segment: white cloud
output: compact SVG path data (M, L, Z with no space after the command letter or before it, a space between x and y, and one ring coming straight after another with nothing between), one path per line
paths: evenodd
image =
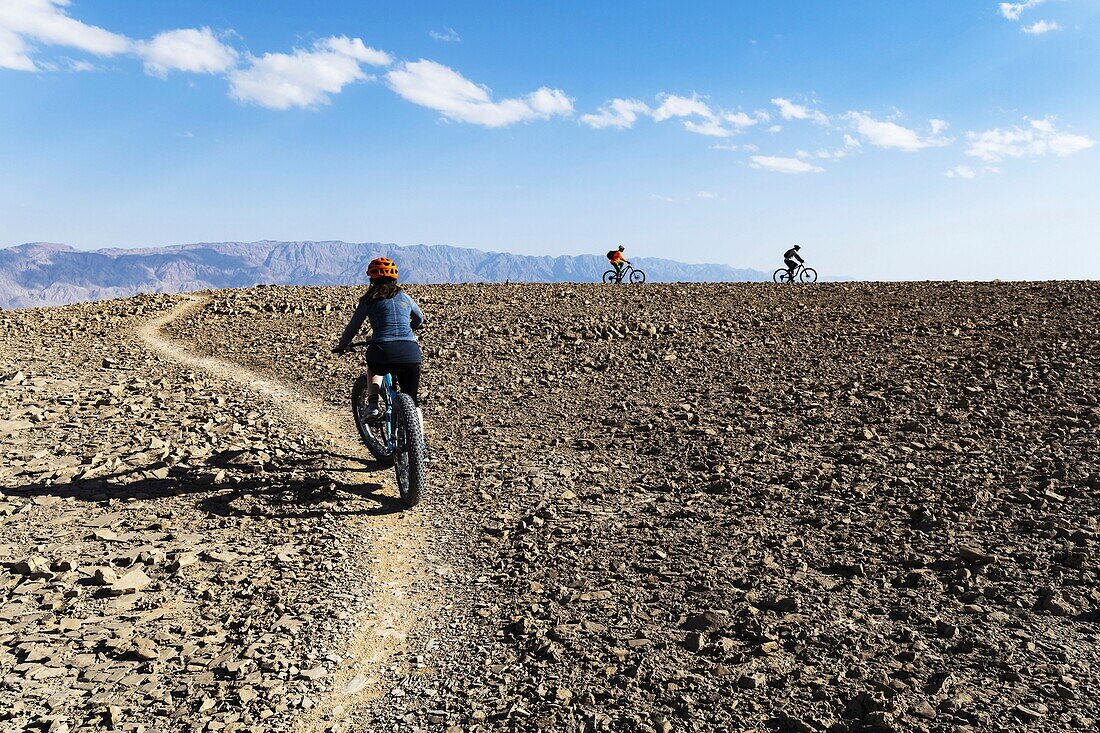
M423 60L404 63L387 73L386 77L391 89L408 101L438 111L449 119L492 127L500 127L524 121L547 118L554 115L567 116L573 113L573 103L562 91L544 87L524 97L493 101L490 90L467 79L455 70L433 61Z
M846 134L843 136L844 146L832 150L824 149L820 149L811 154L805 151L800 151L796 154L801 158L814 158L822 160L840 160L861 149L862 147L861 143L850 135Z
M770 120L768 113L762 110L758 110L751 116L744 112L728 113L723 113L722 118L739 129L743 129L754 126L762 122L766 122Z
M747 128L755 125L760 121L743 112L738 112L736 113L728 113L723 116L725 120L739 128Z
M1020 19L1022 13L1027 10L1043 4L1046 0L1024 0L1021 2L1003 2L999 3L999 10L1002 16L1006 19L1016 21Z
M685 129L693 133L713 137L723 138L732 136L744 129L769 119L767 113L758 111L753 117L743 112L730 113L712 109L709 104L697 95L691 97L669 94L659 94L656 108L636 99L614 99L600 107L596 113L581 116L581 123L597 129L611 127L624 129L633 127L640 115L650 116L656 123L672 119L680 119ZM733 128L728 127L723 123L729 123Z
M1027 128L1016 126L1008 130L997 129L966 133L969 144L965 154L988 163L996 163L1008 158L1041 157L1050 155L1064 157L1092 148L1097 143L1086 136L1058 131L1053 117L1039 120L1030 120Z
M569 116L574 112L572 100L560 90L543 87L527 96L527 101L530 107L541 116L547 117L552 115Z
M135 50L143 58L146 72L163 78L170 71L175 70L193 73L223 73L236 66L239 53L232 47L222 44L208 26L198 29L181 29L162 32L149 41L136 43Z
M1041 20L1028 26L1022 26L1021 30L1025 33L1036 35L1044 34L1053 31L1061 29L1061 26L1056 22L1050 22L1043 20Z
M30 57L28 47L21 36L5 29L0 25L0 68L22 71L34 71L38 68L35 63Z
M819 124L826 125L830 124L828 116L817 110L813 110L790 101L784 98L775 98L770 101L779 109L780 116L785 120L811 120Z
M318 43L319 47L350 57L368 65L385 67L394 63L391 55L383 51L366 46L360 38L349 38L345 36L334 36L322 40Z
M653 119L658 122L673 118L698 118L696 119L684 119L683 124L684 128L690 132L707 136L724 138L731 136L734 132L723 126L721 118L703 101L699 97L694 95L690 98L667 94L660 97L661 103L652 113Z
M455 30L447 26L443 31L429 30L429 36L433 39L442 42L461 42L461 38Z
M360 39L349 39L345 37L332 37L317 41L312 50L297 49L292 53L268 53L259 58L249 57L249 66L230 71L230 95L236 100L278 110L294 107L313 107L328 103L329 95L338 93L348 84L369 79L359 64L386 65L390 60L389 54L364 46Z
M716 143L710 146L710 149L714 150L733 151L742 151L754 153L759 151L759 147L754 144L748 144L740 145L729 143Z
M720 122L716 119L706 119L701 122L697 122L692 120L687 120L683 123L686 130L698 134L709 136L722 138L729 137L734 134L732 131L722 126Z
M963 165L957 165L948 171L945 175L950 178L955 178L972 179L977 175L973 168Z
M697 194L697 198L709 200L719 199L720 197L716 193L708 191L699 191Z
M695 97L690 98L674 95L663 95L659 107L653 111L652 116L655 121L660 122L673 117L683 117L698 116L709 119L714 117L708 105Z
M108 57L132 50L133 43L128 37L97 27L85 24L68 16L65 10L70 0L1 0L0 5L0 68L27 71L35 71L41 69L32 58L32 43L69 47L99 56Z
M930 119L929 123L932 135L937 135L949 127L949 123L940 119Z
M604 105L594 114L585 114L580 119L582 123L596 129L611 127L627 129L632 127L640 114L650 114L651 110L647 104L638 100L628 99L614 99Z
M789 174L814 173L822 173L824 169L796 157L752 156L750 165L754 168Z
M167 30L146 41L133 41L125 36L79 22L66 14L71 0L0 0L0 68L28 71L89 71L98 68L86 61L65 59L36 62L33 57L35 44L63 46L102 56L130 53L142 59L147 73L164 78L171 71L226 75L230 96L237 101L277 110L324 105L349 84L374 79L363 66L387 67L395 64L391 54L366 46L361 39L338 35L318 40L311 47L242 58L235 48L223 42L209 27ZM447 118L496 128L521 121L573 115L573 101L560 90L543 87L523 97L494 101L489 90L466 79L456 71L433 61L422 60L397 66L385 76L391 89L407 100L439 111ZM631 126L637 110L653 114L646 105L618 100L598 115L585 117L592 126ZM667 97L660 111L661 115L684 116L676 106L681 98ZM708 117L701 123L692 123L693 130L706 135L726 134L708 125ZM461 40L452 28L443 32L431 31L433 39L451 41Z
M855 124L856 131L872 144L878 147L897 149L909 152L913 152L931 147L940 147L950 144L950 140L934 137L947 126L942 120L932 120L930 123L931 137L923 137L915 131L892 122L877 120L864 113L849 112L846 117Z

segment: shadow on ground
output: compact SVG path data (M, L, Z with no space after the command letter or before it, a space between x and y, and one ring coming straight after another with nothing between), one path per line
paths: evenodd
M386 468L378 462L326 451L315 451L292 456L284 456L269 463L259 461L235 463L245 452L225 452L214 454L205 466L167 466L162 462L134 466L89 480L58 484L46 479L4 488L5 493L27 497L52 496L96 503L114 500L153 500L193 494L198 508L218 516L247 516L259 519L306 519L324 516L380 516L404 511L406 507L399 498L382 493L383 484L361 478Z

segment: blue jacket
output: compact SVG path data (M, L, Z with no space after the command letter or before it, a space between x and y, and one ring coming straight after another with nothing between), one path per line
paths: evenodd
M350 344L362 327L368 318L372 329L371 343L402 341L417 341L414 331L422 326L424 320L423 315L415 301L401 290L392 298L367 302L366 298L361 298L351 319L345 328L339 340L339 346L344 349Z

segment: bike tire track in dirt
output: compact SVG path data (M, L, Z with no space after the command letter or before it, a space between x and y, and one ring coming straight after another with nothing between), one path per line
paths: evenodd
M347 640L342 661L335 671L331 689L315 707L295 721L294 731L325 730L349 714L350 708L376 700L386 692L387 668L398 665L406 648L406 640L424 612L416 582L424 576L423 525L418 511L355 517L356 526L347 528L349 536L368 538L366 550L358 554L375 586L354 638ZM363 455L361 443L348 437L355 434L349 417L289 386L267 378L240 365L222 359L195 354L164 336L162 328L208 304L208 296L190 296L167 312L148 321L136 332L139 339L159 354L189 368L200 370L238 385L258 395L319 436L335 449L339 468L363 472L363 465L338 455ZM397 493L388 474L384 482L389 490ZM354 556L356 547L346 548Z

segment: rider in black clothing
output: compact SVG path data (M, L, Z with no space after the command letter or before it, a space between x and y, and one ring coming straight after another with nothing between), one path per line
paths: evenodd
M798 264L804 264L804 259L797 253L800 249L800 245L796 245L786 251L783 256L785 264L788 270L789 279L793 281L796 268Z

